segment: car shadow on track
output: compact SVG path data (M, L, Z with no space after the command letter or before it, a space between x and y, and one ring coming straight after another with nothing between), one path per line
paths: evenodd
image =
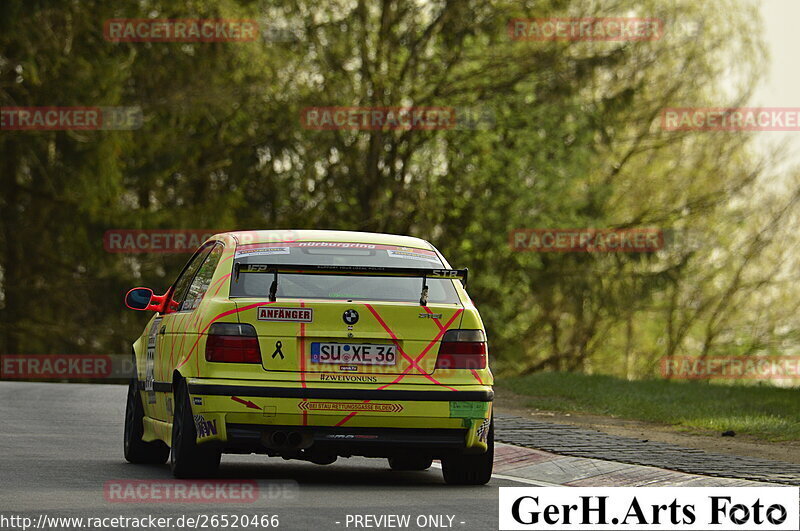
M244 462L240 461L226 462L224 458L217 474L213 479L218 480L257 480L292 481L302 485L329 485L333 484L359 486L423 486L440 485L444 484L440 468L432 468L426 471L395 471L390 469L385 459L363 460L358 463L348 463L346 459L340 459L337 463L330 465L320 465L295 461L286 461L279 458L264 458L260 461ZM117 478L124 477L131 479L173 479L168 465L132 465L125 463L120 463L119 467L114 466L110 476Z
M219 471L219 478L238 479L294 480L301 484L317 484L321 485L338 484L369 486L396 486L431 485L443 483L441 471L434 468L426 471L414 472L403 472L391 470L384 460L375 460L374 465L349 465L345 464L325 465L286 462L276 467L267 462L260 466L240 463L223 464Z

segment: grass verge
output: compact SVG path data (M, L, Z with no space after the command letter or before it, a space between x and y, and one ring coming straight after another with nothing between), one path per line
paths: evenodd
M604 415L671 425L689 430L697 429L719 431L733 430L738 434L747 434L773 441L800 440L800 389L770 387L766 385L719 385L702 382L680 382L660 380L629 381L611 376L570 373L537 373L529 375L503 379L497 386L527 397L526 406L546 410Z

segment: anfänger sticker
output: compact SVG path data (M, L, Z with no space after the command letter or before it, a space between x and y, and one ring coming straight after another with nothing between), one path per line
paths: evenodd
M304 322L309 323L313 321L313 310L309 308L292 308L265 306L261 306L257 308L257 316L259 320L270 321L295 322Z

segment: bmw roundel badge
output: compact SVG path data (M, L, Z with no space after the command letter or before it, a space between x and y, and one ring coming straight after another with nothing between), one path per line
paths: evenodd
M348 309L350 310L345 311L343 315L343 319L345 323L349 325L353 325L359 321L359 315L357 311L353 309Z

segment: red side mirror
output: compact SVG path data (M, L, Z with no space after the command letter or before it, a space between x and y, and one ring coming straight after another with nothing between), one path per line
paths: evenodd
M130 290L125 297L125 303L127 307L134 310L163 312L164 310L166 295L157 296L150 288L138 287Z

